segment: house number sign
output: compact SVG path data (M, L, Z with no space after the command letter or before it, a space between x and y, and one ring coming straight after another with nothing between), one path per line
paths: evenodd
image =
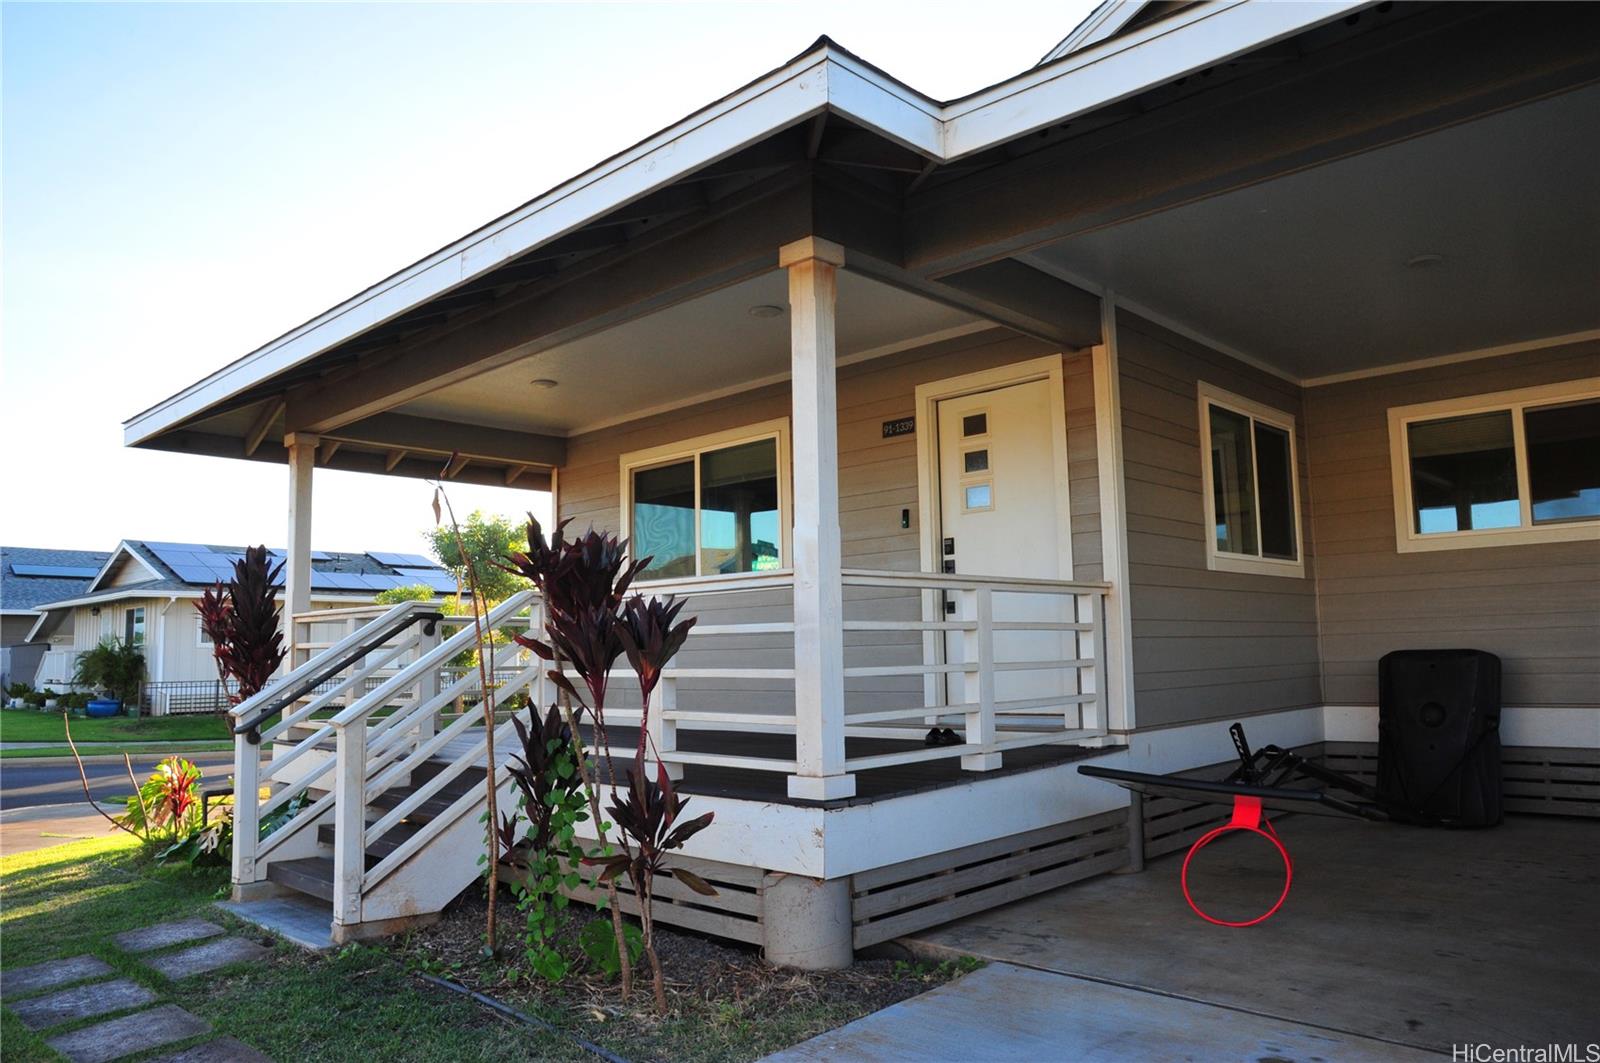
M889 438L903 435L914 434L915 428L915 417L906 417L882 422L882 438Z

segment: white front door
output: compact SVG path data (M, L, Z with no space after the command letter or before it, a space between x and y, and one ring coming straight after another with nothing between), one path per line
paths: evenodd
M1067 478L1057 442L1065 428L1054 423L1063 404L1052 391L1061 385L1048 377L937 401L937 456L940 524L938 550L941 569L959 574L1045 579L1063 578ZM996 631L995 656L997 663L1061 661L1075 656L1075 636L1064 631ZM1057 666L1038 669L1002 671L996 676L996 703L1068 695L1071 675ZM1072 599L1067 596L995 593L993 603L995 622L1037 621L1060 623L1072 621ZM947 642L948 660L962 660L959 632ZM953 675L948 694L952 703L960 703L963 676Z

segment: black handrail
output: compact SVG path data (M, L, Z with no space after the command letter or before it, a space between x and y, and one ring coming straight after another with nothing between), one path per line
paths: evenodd
M438 623L444 619L444 614L435 612L409 614L351 650L338 661L311 678L296 683L292 689L260 708L247 720L240 720L233 729L234 735L244 735L249 744L256 745L260 742L259 728L270 717L293 703L350 665L378 648L399 632L420 621L425 622L424 635L432 635Z

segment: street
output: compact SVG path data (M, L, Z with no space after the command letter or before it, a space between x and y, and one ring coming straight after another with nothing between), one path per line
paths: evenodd
M0 854L18 853L88 837L98 837L113 829L85 800L78 769L70 758L0 760ZM122 757L94 757L83 762L94 800L113 815L123 812L122 800L132 789ZM232 757L230 753L204 753L187 757L203 770L202 787L224 783L231 773ZM164 757L158 753L132 756L134 777L142 783Z

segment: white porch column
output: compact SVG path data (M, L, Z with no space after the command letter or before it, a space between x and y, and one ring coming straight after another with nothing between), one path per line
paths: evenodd
M312 497L313 476L316 454L320 440L318 436L305 433L290 433L283 438L288 454L289 484L287 560L285 568L285 604L284 609L285 641L289 647L287 662L290 669L301 663L294 644L297 636L293 616L310 610Z
M842 555L838 508L838 480L835 329L836 271L844 262L843 247L811 236L780 248L779 264L788 271L791 320L793 471L793 540L797 773L788 778L788 793L793 797L820 801L854 796L855 777L845 773L843 640L842 633Z

